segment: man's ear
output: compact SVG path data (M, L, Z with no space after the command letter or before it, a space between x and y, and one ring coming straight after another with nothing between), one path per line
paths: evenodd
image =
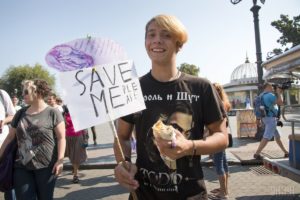
M176 43L177 50L176 48L176 53L177 53L181 50L182 46L182 45L178 40Z

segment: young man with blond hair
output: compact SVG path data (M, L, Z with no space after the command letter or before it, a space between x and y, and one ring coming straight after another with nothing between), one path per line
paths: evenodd
M225 113L222 104L209 81L205 79L189 75L179 71L176 66L176 60L177 54L181 49L188 38L186 29L176 17L168 15L159 15L152 18L146 25L145 47L152 64L150 72L140 78L140 82L146 105L146 109L142 111L129 115L118 120L117 129L119 138L127 161L124 164L115 143L115 153L118 164L115 169L115 175L118 182L130 191L134 191L139 199L207 199L207 194L200 162L201 155L210 154L220 151L226 148L228 142L225 121ZM153 135L152 127L158 120L162 120L166 125L174 127L175 140L169 141ZM133 128L135 128L137 144L137 156L136 165L130 162L131 153L130 140ZM176 161L176 169L171 168L162 160L164 156ZM211 136L204 141L203 138L204 126L208 126ZM189 126L182 126L188 122ZM177 114L174 116L175 109Z

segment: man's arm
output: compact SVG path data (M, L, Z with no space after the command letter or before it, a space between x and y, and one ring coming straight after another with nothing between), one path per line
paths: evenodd
M208 131L209 129L210 136L205 139L207 140L203 141L204 140L195 141L196 148L197 148L197 152L200 151L197 154L205 155L218 152L224 150L228 145L228 134L226 126L226 118L222 119L224 120L217 121L207 125ZM199 142L198 147L197 145Z
M118 142L115 137L114 144L114 150L115 156L117 163L123 161L122 154L121 156L120 146L126 159L127 160L131 159L131 149L130 138L132 133L133 127L133 125L124 121L125 120L119 119L117 122L117 132L119 140L119 145Z
M137 167L132 163L128 161L124 162L122 161L124 161L121 154L120 147L119 145L121 145L125 158L129 160L131 157L131 151L130 138L132 133L133 127L133 125L128 123L121 119L119 119L117 125L118 138L120 143L118 145L118 143L115 137L114 146L114 151L116 160L118 164L117 165L114 170L116 179L120 184L121 185L131 191L136 190L139 186L138 181L135 180L134 177L137 171Z

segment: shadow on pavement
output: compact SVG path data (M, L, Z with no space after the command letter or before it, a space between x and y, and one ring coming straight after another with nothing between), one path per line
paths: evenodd
M111 155L101 156L101 155L97 157L89 158L88 159L88 163L90 163L90 164L99 162L100 159L101 161L101 159L106 161L107 162L115 162L115 155L113 154L109 154Z
M88 150L93 150L104 149L108 149L113 147L113 143L107 143L105 144L100 144L96 145L90 144L89 143Z
M57 200L64 200L68 199L73 200L85 200L98 199L102 199L106 197L111 197L112 195L112 190L114 195L118 195L126 193L128 193L126 190L117 185L112 185L114 186L93 187L84 189L80 189L76 191L71 191L73 192L67 193L64 197L58 198L54 198ZM83 193L88 195L85 195L83 198Z
M231 148L236 148L247 145L253 143L258 143L259 141L257 139L253 138L249 138L245 137L241 138L235 138L237 137L233 138L233 147ZM230 147L229 149L231 149Z
M83 173L79 173L79 189L68 192L65 196L57 198L55 198L56 200L69 199L75 200L78 199L82 200L87 199L101 199L110 196L114 195L118 195L128 193L128 191L120 186L121 185L116 184L116 182L113 174L97 177L90 178L86 178L86 175ZM71 181L71 170L70 173L67 173L59 178L60 179L56 184L56 188L60 188L62 189L69 190L69 188L74 187L74 185ZM100 183L104 185L102 186L96 185ZM77 183L76 186L78 185Z
M206 181L213 182L217 182L218 184L218 177L216 171L214 167L203 167L204 175L204 180ZM249 172L251 170L247 167L235 166L229 166L229 175L235 173L245 172ZM229 178L230 180L230 177Z

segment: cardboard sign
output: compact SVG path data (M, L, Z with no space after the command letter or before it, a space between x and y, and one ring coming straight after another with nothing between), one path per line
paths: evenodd
M77 70L60 73L60 77L62 90L62 96L69 109L75 130L77 131L115 119L145 109L144 101L139 81L133 62L134 61L128 60L119 62L101 65L90 68L79 69Z

